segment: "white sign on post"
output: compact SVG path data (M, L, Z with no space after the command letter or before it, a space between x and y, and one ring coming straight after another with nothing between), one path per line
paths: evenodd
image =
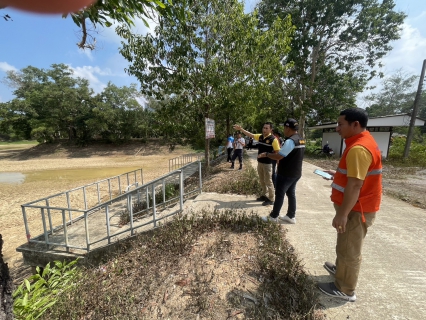
M205 125L206 139L216 138L215 137L215 122L213 119L205 118Z

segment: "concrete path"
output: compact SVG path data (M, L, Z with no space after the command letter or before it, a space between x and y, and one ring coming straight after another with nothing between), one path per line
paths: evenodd
M330 319L397 319L424 320L426 316L426 211L409 205L401 201L385 196L375 222L367 234L363 251L363 261L356 293L357 299L356 303L345 302L321 294L321 300ZM329 183L313 173L317 166L304 162L303 175L297 186L297 198L298 206L295 225L280 223L288 230L287 236L303 261L307 272L317 281L333 281L323 267L324 260L334 261L335 253L336 231L331 225L334 213L330 198L331 188ZM203 193L192 201L191 209L206 207L222 209L237 208L253 211L263 216L267 216L273 207L264 207L252 197ZM256 150L248 151L254 168L256 166ZM287 203L286 199L281 214L285 214Z

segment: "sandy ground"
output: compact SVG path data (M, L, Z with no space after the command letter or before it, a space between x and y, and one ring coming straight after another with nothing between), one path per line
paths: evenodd
M100 180L99 178L93 178L90 171L100 170L104 175L101 179L123 173L139 168L143 169L144 183L169 172L169 159L192 152L188 148L178 147L171 153L166 146L159 146L155 143L143 144L138 143L112 147L111 145L82 148L71 147L59 144L51 146L0 146L0 173L8 173L39 174L39 178L19 184L15 183L0 183L0 233L5 241L3 251L5 262L8 262L12 270L21 266L21 254L15 251L16 247L26 242L26 237L21 208L22 204ZM30 230L40 227L41 220L38 215L30 214L29 219ZM64 175L60 174L69 169L74 169L76 174L70 176L69 171ZM92 201L89 197L88 202Z

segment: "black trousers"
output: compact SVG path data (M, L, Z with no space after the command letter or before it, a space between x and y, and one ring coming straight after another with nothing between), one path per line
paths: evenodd
M233 148L227 148L227 153L228 157L227 158L227 162L231 161L231 156Z
M242 151L244 150L240 149L236 149L235 148L234 153L231 160L232 164L233 167L236 158L238 157L240 165L241 168L242 164Z

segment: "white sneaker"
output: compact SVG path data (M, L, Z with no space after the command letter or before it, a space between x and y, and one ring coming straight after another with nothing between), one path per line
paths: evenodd
M280 216L279 218L284 221L290 224L294 224L296 223L296 219L295 218L291 218L286 215L284 216Z
M264 222L268 222L268 221L277 223L279 222L277 218L273 218L269 216L262 216L261 218Z

